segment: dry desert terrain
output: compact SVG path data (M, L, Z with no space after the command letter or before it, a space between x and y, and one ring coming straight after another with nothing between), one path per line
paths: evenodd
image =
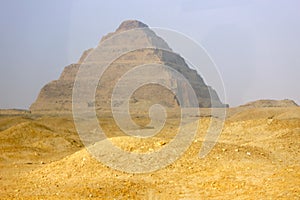
M0 117L0 199L300 199L300 107L280 108L248 108L231 108L227 110L228 115L218 142L210 153L204 158L199 158L198 156L211 116L203 116L198 118L200 125L192 144L182 157L170 165L154 172L139 174L128 173L112 169L100 163L87 152L77 133L71 116L65 115L58 116L50 115L34 115L24 112L3 113ZM117 146L127 151L134 152L145 152L158 150L166 146L175 133L179 121L175 118L169 120L160 134L150 139L138 139L127 136L117 135L118 129L110 118L99 119L104 129L110 133L110 140ZM144 118L138 118L139 123L143 123Z

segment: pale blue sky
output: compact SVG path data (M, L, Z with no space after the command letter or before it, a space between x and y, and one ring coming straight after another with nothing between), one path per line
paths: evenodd
M169 28L185 34L204 46L219 68L224 81L227 97L227 103L234 106L258 99L293 99L300 104L300 85L297 81L300 77L300 0L177 0L125 1L73 0L50 0L46 1L34 0L0 0L0 47L0 96L0 108L28 108L36 98L40 89L49 81L57 79L65 66L77 61L84 50L96 46L102 36L115 30L122 21L128 19L137 19L151 26Z

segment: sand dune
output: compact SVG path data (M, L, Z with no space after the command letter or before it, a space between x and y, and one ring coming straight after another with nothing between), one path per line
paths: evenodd
M1 118L0 124L1 156L0 162L1 175L0 180L2 187L0 198L21 198L36 199L40 198L55 199L82 199L89 198L112 199L231 199L294 199L300 198L300 139L300 110L296 108L252 108L229 111L233 113L227 120L217 144L207 157L200 159L198 155L209 120L208 116L201 118L198 133L192 144L182 157L172 164L155 172L143 174L132 174L114 170L100 163L88 153L86 149L82 148L71 118L65 117L51 117L47 116L27 118L6 116ZM114 144L127 151L143 152L141 151L154 151L164 147L170 141L162 136L145 140L137 140L130 137L114 137L110 139ZM164 131L176 131L170 128Z

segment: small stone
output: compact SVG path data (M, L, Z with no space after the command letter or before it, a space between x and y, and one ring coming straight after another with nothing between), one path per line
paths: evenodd
M162 146L166 144L166 142L160 141L161 142L157 142L157 146Z
M251 156L251 153L249 152L245 153L249 156Z

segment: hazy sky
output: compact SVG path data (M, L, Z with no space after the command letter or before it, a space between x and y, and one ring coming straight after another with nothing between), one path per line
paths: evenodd
M46 1L34 0L1 0L0 13L0 96L0 108L28 108L36 98L40 90L47 82L57 79L65 66L77 61L84 50L96 46L103 35L115 30L122 21L128 19L137 19L151 26L169 28L185 34L204 46L219 68L224 81L227 97L227 103L234 106L258 99L293 99L300 104L300 85L298 81L300 77L300 0L165 0L137 1L65 0L50 0Z

